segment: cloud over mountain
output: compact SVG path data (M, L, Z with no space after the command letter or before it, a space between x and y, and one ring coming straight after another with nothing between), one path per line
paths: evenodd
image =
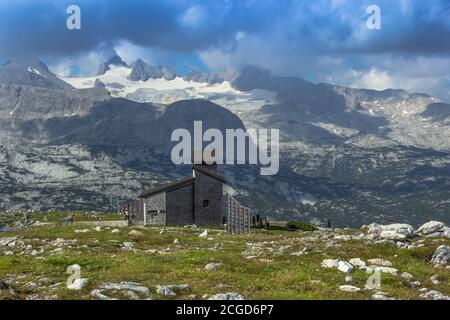
M350 85L371 77L376 69L382 76L388 72L394 87L406 85L408 90L419 91L421 82L433 93L443 98L450 98L448 73L442 75L442 70L426 69L437 60L441 60L444 66L450 64L450 4L446 0L376 1L381 8L382 30L369 30L366 26L366 9L373 1L318 0L313 2L304 0L271 1L239 0L218 0L212 1L188 0L141 1L137 0L65 1L46 0L38 1L0 1L0 33L1 59L28 53L46 58L50 65L59 65L64 61L88 61L85 65L91 64L98 50L107 51L99 61L124 44L148 53L147 59L156 64L179 64L181 59L183 66L222 68L250 63L259 65L280 73L289 73L306 77L314 81L325 81L330 77L338 84ZM82 30L68 31L65 26L67 6L74 3L81 7ZM417 66L424 71L411 75L410 70ZM81 69L86 72L91 69L82 65Z

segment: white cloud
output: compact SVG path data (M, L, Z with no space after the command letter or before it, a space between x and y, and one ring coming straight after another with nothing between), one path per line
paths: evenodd
M372 89L379 90L384 90L390 88L394 88L395 85L388 71L382 71L378 70L373 66L368 72L364 72L353 70L350 72L355 80L351 85L351 87Z
M152 49L136 45L127 41L120 41L114 48L118 55L126 62L130 64L140 58L141 59L150 64L155 64L155 58L154 53Z
M201 24L201 23L205 17L204 8L199 5L195 5L186 10L180 18L180 21L181 25L188 27L196 27Z

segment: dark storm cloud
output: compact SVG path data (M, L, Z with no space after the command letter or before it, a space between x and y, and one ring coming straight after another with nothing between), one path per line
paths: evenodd
M36 55L59 55L74 54L93 49L100 45L111 45L120 40L127 40L139 46L157 47L180 52L187 52L215 47L232 47L237 32L244 32L264 37L274 31L283 33L286 40L285 47L302 42L312 50L320 52L396 52L404 54L446 54L450 52L450 2L445 0L375 1L358 1L326 0L311 1L299 0L228 0L200 1L166 0L154 1L132 0L86 0L82 1L50 0L22 0L12 1L0 0L0 44L2 56L13 56L25 53L32 53ZM382 10L383 30L358 38L358 29L364 25L366 16L365 9L370 4L379 4ZM69 4L78 4L82 11L82 31L68 31L65 26L67 16L66 9ZM269 37L267 45L271 45Z
M269 27L266 23L266 15L270 12L273 18L282 16L283 10L268 2L240 1L150 1L134 0L44 1L0 1L0 45L2 49L2 55L13 55L32 52L37 55L74 54L95 48L101 44L105 45L112 44L120 40L127 40L137 45L155 47L182 52L187 52L224 44L228 44L238 30L243 30L259 32ZM70 30L66 29L67 7L72 3L81 6L82 30Z

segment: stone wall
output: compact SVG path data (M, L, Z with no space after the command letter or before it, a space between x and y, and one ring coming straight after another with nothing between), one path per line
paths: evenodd
M145 200L145 208L147 212L147 225L166 225L166 193L162 191L162 193L151 196Z
M193 214L193 185L189 184L173 190L167 192L167 198L166 196L167 206L167 217L166 221L167 225L185 225L194 223Z
M217 226L222 224L223 219L222 202L223 184L222 182L199 171L195 171L195 176L195 215L194 224L201 226ZM208 207L204 206L204 200L208 201Z

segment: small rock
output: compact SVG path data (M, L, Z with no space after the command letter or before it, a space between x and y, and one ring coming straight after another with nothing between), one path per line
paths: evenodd
M415 281L413 282L409 282L405 283L408 284L406 285L412 288L419 288L421 286L421 282L419 281Z
M350 283L353 282L353 277L351 276L346 276L344 280L346 283Z
M4 282L5 281L0 280L0 290L7 290L9 286Z
M151 299L151 297L150 290L146 287L142 286L138 283L132 282L123 282L125 281L118 283L103 283L100 287L100 289L105 290L120 290L138 292L145 295L147 299Z
M87 233L91 231L88 229L83 229L81 230L74 230L75 233Z
M222 293L216 294L210 297L208 300L245 300L245 297L238 293L233 292L229 293Z
M360 288L354 286L348 285L343 285L339 287L339 290L346 292L357 292L361 290Z
M401 249L409 249L411 246L407 243L399 241L396 242L398 248Z
M175 239L174 240L174 244L179 244L179 240L177 238Z
M145 233L135 230L130 231L128 234L134 236L143 236L144 234Z
M339 271L346 273L351 273L353 271L353 267L350 263L343 261L339 261L337 267Z
M54 281L49 278L44 277L44 278L39 279L38 281L38 285L41 286L46 286L53 285L54 283Z
M388 261L389 260L380 259L376 258L378 259L370 259L367 261L371 264L379 266L390 267L392 266L392 262Z
M184 285L164 285L166 286L157 285L157 293L166 296L176 296L175 290L190 290L190 286L186 284L182 284Z
M405 272L401 274L401 277L404 279L409 280L413 279L413 275L412 275L409 273Z
M389 273L387 274L397 275L399 271L397 269L389 267L378 266L378 267L373 268L376 270L374 271L379 271L383 273Z
M205 270L209 270L210 271L214 270L218 268L223 264L221 263L210 263L205 266Z
M208 236L208 232L209 231L205 230L198 236L201 238L207 238Z
M435 266L439 266L443 267L447 265L450 258L450 247L445 245L442 245L437 248L432 257L431 261Z
M74 219L72 219L74 218L70 215L66 217L62 219L61 219L59 223L62 224L73 224Z
M67 289L72 290L80 290L84 288L85 286L89 281L87 278L81 278L79 279L75 279L73 283L67 285Z
M113 229L111 232L111 233L116 234L116 233L120 233L120 230L118 229Z
M129 251L133 250L134 244L133 242L123 242L122 247L124 250L128 250Z
M395 300L394 298L388 297L388 295L386 293L379 291L377 292L372 295L372 299L377 300Z
M97 227L96 226L94 230L97 232L102 232L103 231L102 227L98 226Z
M431 275L430 280L431 282L436 285L438 285L442 282L439 280L439 276L436 274L432 276Z
M102 293L102 290L96 289L91 291L91 296L100 300L118 300L113 298L112 298Z
M432 300L450 300L450 297L444 295L438 291L434 290L430 290L432 291L429 291L420 295L420 297L425 299Z

